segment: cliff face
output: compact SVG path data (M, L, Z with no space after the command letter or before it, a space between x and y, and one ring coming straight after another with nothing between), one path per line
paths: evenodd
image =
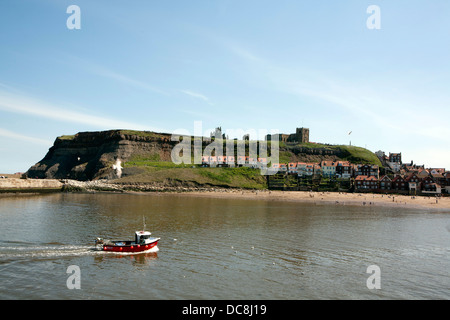
M58 137L44 158L28 170L24 175L29 178L66 179L72 179L85 181L101 178L115 178L115 173L112 166L118 158L123 162L128 160L132 157L138 156L153 158L156 160L166 161L170 160L171 149L177 143L170 141L170 135L150 132L139 132L120 130L109 130L111 131L93 132L83 132L79 133L74 136L66 136Z

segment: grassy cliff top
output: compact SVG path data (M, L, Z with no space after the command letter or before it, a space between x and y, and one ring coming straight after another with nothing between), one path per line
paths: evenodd
M302 154L311 154L322 153L322 155L311 157L311 160L301 162L320 162L323 155L329 151L337 160L348 161L354 164L374 164L380 166L382 166L381 162L373 152L367 149L361 147L345 145L332 145L311 143L289 144L280 143L280 162L283 163L297 161Z
M93 132L95 131L89 132L78 132L81 133L100 133L98 134L105 133L110 133L112 132L127 135L132 135L145 137L149 136L151 137L163 135L168 135L170 134L156 133L158 132L148 131L131 130L125 129L113 129L111 130L101 131ZM74 135L63 135L58 137L58 138L67 140L72 139L77 135L77 134L72 134Z
M381 167L382 165L379 159L374 153L367 149L361 147L353 146L340 145L338 146L334 146L344 153L343 160L346 160L356 164L373 164L377 165Z

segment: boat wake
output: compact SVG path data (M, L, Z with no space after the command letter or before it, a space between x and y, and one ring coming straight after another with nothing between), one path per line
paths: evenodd
M0 242L0 268L1 270L1 265L13 261L37 259L50 259L66 257L86 256L105 255L109 254L116 255L135 255L149 253L155 253L159 251L158 245L148 250L137 252L111 252L102 250L93 245L72 245L57 243L53 243L35 244L23 242Z
M16 242L14 243L4 243L0 244L0 261L20 259L49 258L54 258L71 256L94 255L100 253L95 248L95 246L79 245L70 245L57 243L37 244L25 243L21 242L21 243Z

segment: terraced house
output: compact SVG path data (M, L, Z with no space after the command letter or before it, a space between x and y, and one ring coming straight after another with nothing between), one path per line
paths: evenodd
M364 176L360 175L355 178L355 188L358 189L370 190L373 191L378 189L379 188L378 183L378 178L377 178L373 176Z
M349 161L337 161L336 168L336 177L341 178L351 178L353 173L352 166Z
M322 175L329 178L337 176L336 175L336 162L332 161L322 161L320 165L322 171Z
M388 177L390 176L385 175L384 176L380 178L379 183L379 189L382 191L388 191L392 189L392 182L391 178Z
M379 176L379 167L378 165L364 164L356 164L354 170L355 170L355 174L353 175L357 176L361 175L362 176L373 176L377 178L378 180Z

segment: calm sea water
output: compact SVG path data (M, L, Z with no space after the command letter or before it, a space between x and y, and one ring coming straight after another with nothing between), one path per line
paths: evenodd
M304 203L251 200L214 199L172 194L130 195L126 194L53 194L33 196L0 197L0 299L313 299L450 299L450 213L397 208L318 205ZM93 243L96 237L119 239L133 239L134 230L141 230L143 215L153 236L161 237L158 252L134 255L122 255L95 251ZM380 269L381 289L368 289L366 282L370 274L366 272L369 265L377 265ZM73 264L80 269L80 289L68 289L67 280L72 274L66 272Z

